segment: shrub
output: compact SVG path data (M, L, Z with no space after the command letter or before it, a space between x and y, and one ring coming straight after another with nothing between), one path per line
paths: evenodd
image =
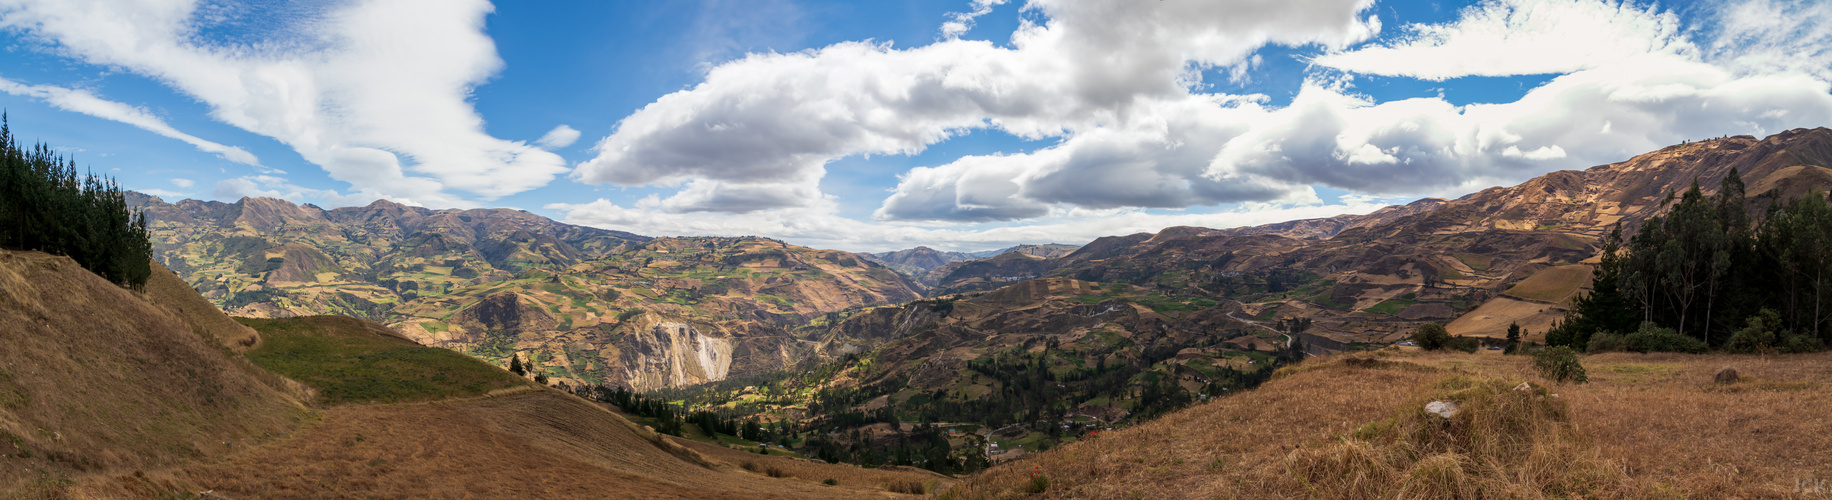
M1725 350L1738 353L1770 353L1776 351L1777 334L1781 321L1778 312L1771 309L1763 308L1758 313L1747 318L1745 327L1734 332L1724 346Z
M1782 352L1791 353L1804 353L1817 352L1825 349L1820 340L1810 335L1798 334L1791 332L1784 332L1779 347Z
M1615 352L1626 351L1628 347L1625 335L1609 332L1599 332L1592 336L1586 348L1589 353Z
M1459 336L1451 339L1445 343L1445 347L1468 353L1475 353L1480 349L1481 345L1477 339Z
M1585 370L1579 361L1574 350L1564 346L1555 346L1534 353L1534 365L1541 376L1545 378L1562 384L1567 381L1572 381L1576 383L1587 383L1587 377Z
M1436 350L1444 348L1452 339L1442 325L1432 323L1420 326L1412 335L1411 339L1423 350Z
M837 480L833 478L828 478L821 483L828 486L833 486L837 485ZM777 476L771 476L774 477L779 477Z
M1676 333L1674 330L1657 326L1652 322L1644 322L1638 331L1625 337L1628 349L1639 352L1665 352L1704 353L1707 348L1703 341Z

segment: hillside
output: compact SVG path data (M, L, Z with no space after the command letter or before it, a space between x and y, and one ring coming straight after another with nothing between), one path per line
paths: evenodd
M1818 454L1832 446L1832 424L1820 417L1832 401L1832 357L1824 353L1786 357L1607 354L1584 358L1591 383L1560 386L1538 377L1524 356L1404 353L1385 349L1373 355L1331 357L1284 369L1260 389L1186 409L1138 426L1109 432L977 475L943 495L952 499L1009 498L1033 492L1033 475L1047 478L1037 498L1550 498L1573 497L1610 498L1815 498L1814 481L1832 472ZM1425 403L1441 398L1464 402L1463 410L1448 420L1424 412ZM1743 381L1714 385L1713 374L1725 367L1737 368ZM1524 382L1534 388L1525 394L1510 389Z
M918 491L945 484L949 479L918 472L872 471L773 457L754 457L658 435L599 405L534 384L476 360L442 349L424 347L378 324L345 317L243 319L239 324L212 308L198 309L203 299L158 268L145 293L127 291L60 257L32 252L0 252L0 344L0 436L0 497L149 498L153 497L304 498L515 494L554 497L594 496L614 490L646 498L837 498L894 497L893 489Z
M82 474L163 467L189 460L223 458L243 443L266 441L310 419L302 387L257 368L220 343L242 349L259 343L253 334L210 308L198 308L194 291L161 283L177 279L157 267L145 293L130 292L84 269L68 258L40 253L0 250L0 346L0 420L0 496L10 491L29 495L56 490Z
M918 298L919 286L893 271L849 253L809 249L762 238L652 238L563 224L516 210L430 210L380 201L367 206L326 210L274 199L248 198L232 204L186 200L171 205L151 196L135 199L149 213L156 254L213 303L240 316L277 317L340 314L371 319L399 329L420 343L461 351L506 366L513 355L534 361L549 376L574 382L603 383L649 389L678 386L785 368L809 354L812 344L793 338L787 330L827 313Z
M932 295L988 290L1033 277L1067 277L1096 282L1120 282L1157 287L1167 294L1232 298L1243 303L1247 313L1272 319L1309 318L1313 323L1308 333L1343 343L1392 341L1422 322L1448 322L1489 303L1483 321L1458 321L1455 333L1497 337L1514 321L1541 335L1589 279L1568 266L1594 258L1599 240L1618 221L1630 235L1647 219L1664 213L1667 194L1682 192L1696 179L1707 194L1713 193L1731 169L1737 169L1747 185L1749 213L1760 214L1777 202L1814 190L1826 192L1832 185L1832 129L1795 129L1760 139L1744 135L1672 146L1619 162L1578 171L1553 172L1515 186L1490 188L1452 201L1425 200L1368 214L1222 230L1188 227L1167 228L1157 233L1101 238L1066 256L1044 259L1005 258L953 263L931 272ZM1543 271L1556 273L1526 284L1537 291L1515 288Z
M801 451L832 460L869 463L901 461L866 449L907 449L917 456L946 443L944 450L975 447L978 439L994 445L991 460L1000 461L1075 440L1090 429L1135 424L1195 399L1248 389L1258 384L1287 354L1277 348L1288 343L1275 329L1231 316L1238 308L1199 298L1166 296L1144 287L1053 278L1026 281L983 294L947 297L855 312L814 331L830 338L861 338L872 332L885 338L875 350L842 344L834 349L849 356L814 370L749 380L743 389L722 385L668 392L668 396L728 413L772 422L787 421L842 436L839 446L810 438ZM934 423L952 432L939 442L898 427L899 421Z

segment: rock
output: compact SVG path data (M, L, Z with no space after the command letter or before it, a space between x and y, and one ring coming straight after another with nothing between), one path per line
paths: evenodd
M1445 401L1434 401L1425 405L1425 412L1434 414L1446 419L1454 417L1459 411L1458 403Z
M1739 381L1740 378L1737 372L1734 368L1725 368L1717 373L1714 377L1714 382L1718 384L1733 384Z
M1513 388L1514 391L1526 393L1530 393L1535 392L1529 382L1523 382Z

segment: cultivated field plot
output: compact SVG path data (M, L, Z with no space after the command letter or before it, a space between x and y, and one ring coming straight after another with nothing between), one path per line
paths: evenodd
M1451 335L1462 336L1499 338L1505 337L1510 324L1518 323L1526 333L1525 338L1529 340L1541 340L1554 322L1564 316L1563 308L1543 303L1526 301L1503 296L1494 298L1474 310L1459 317L1446 325L1446 329Z
M1574 264L1547 268L1538 272L1517 284L1505 292L1506 295L1530 300L1557 304L1562 303L1569 299L1581 289L1590 285L1593 273L1591 266L1580 264Z

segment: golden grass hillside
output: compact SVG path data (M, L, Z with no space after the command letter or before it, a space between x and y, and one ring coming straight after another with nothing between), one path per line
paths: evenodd
M71 484L76 477L93 473L155 467L221 455L290 430L308 414L286 381L254 366L200 333L221 327L228 318L209 319L212 309L177 312L183 301L160 300L159 275L147 293L129 292L91 273L68 258L33 252L0 251L0 497L49 495Z
M1559 386L1537 376L1527 357L1384 351L1372 356L1319 358L1291 368L1259 389L1174 413L1152 422L1070 445L984 472L941 495L950 498L1824 498L1826 479L1832 477L1832 384L1832 353L1786 356L1604 354L1583 358L1591 383ZM1463 411L1448 419L1425 413L1422 406L1433 400L1460 401ZM1738 384L1713 384L1713 374L1732 366L1744 377ZM1514 391L1524 381L1531 390Z
M246 356L262 367L310 385L321 408L303 424L274 440L246 445L235 452L165 468L86 475L60 494L81 498L181 497L205 492L228 498L437 498L491 496L524 496L536 498L601 498L608 494L629 498L853 498L896 495L891 491L928 490L947 478L913 471L875 471L780 458L770 468L756 467L750 454L683 443L628 421L600 405L532 383L496 367L450 351L421 346L376 323L344 317L314 317L238 320L257 329L263 341ZM835 486L821 484L824 478L841 478ZM797 471L792 474L769 474L770 469Z

